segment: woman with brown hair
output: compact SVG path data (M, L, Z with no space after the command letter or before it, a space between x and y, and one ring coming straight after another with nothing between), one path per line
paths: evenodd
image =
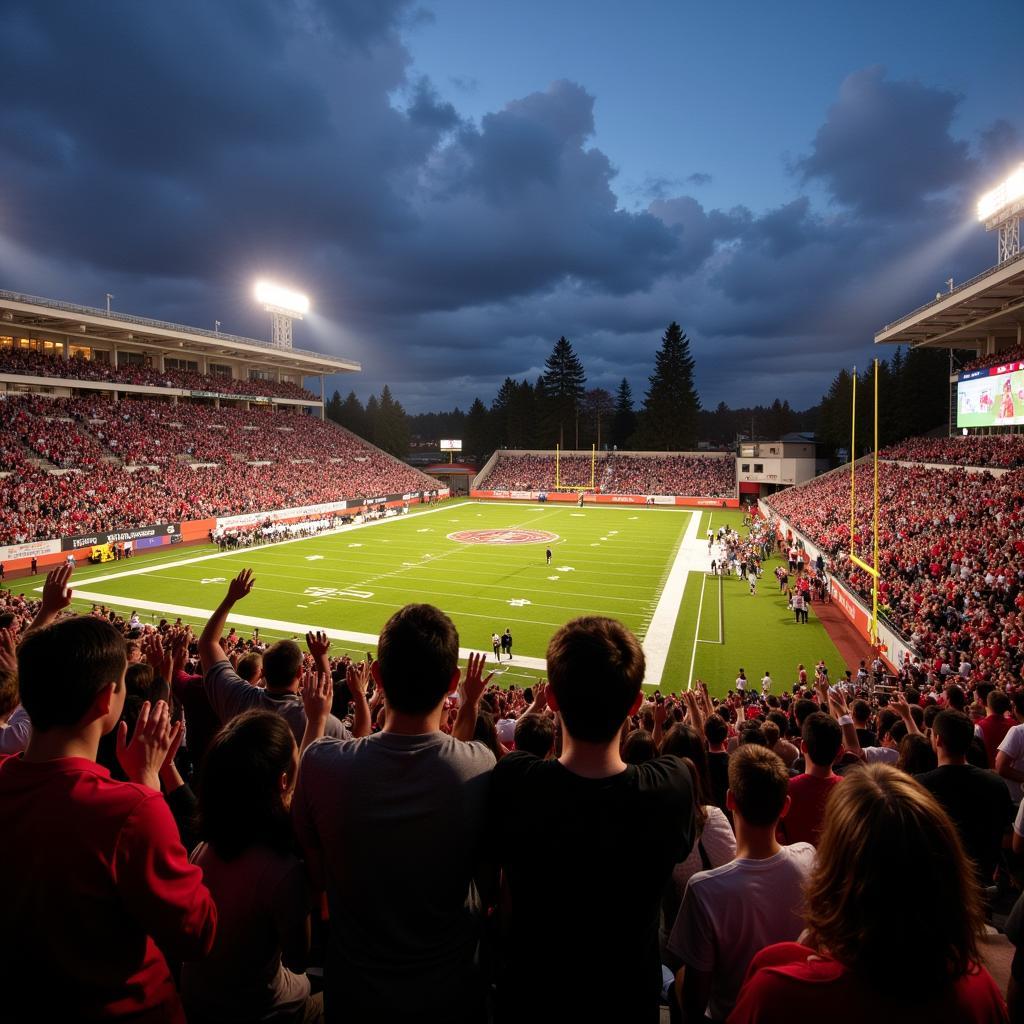
M768 947L754 958L729 1022L735 1024L828 1020L832 1024L870 1020L962 1024L1006 1021L1006 1007L992 978L979 963L978 940L984 928L980 891L951 821L931 795L913 779L889 765L877 764L849 772L828 802L816 864L808 885L805 943L784 943Z

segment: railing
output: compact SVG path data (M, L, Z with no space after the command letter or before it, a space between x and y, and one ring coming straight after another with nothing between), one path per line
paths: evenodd
M0 299L42 306L59 311L101 317L129 324L187 333L206 337L224 342L231 342L252 345L278 352L293 352L301 355L325 358L324 354L302 349L281 349L266 341L169 322L123 313L92 307L3 290L0 290Z
M1016 262L1024 260L1024 249L1021 252L1007 260L988 269L959 285L951 291L942 293L939 297L921 306L893 322L885 324L876 334L881 334L915 317L922 312L947 300L951 295L955 295L981 281L993 274Z

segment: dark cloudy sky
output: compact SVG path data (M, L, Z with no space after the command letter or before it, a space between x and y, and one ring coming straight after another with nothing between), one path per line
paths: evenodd
M339 384L364 396L387 382L411 412L490 399L505 374L535 377L558 335L568 335L585 361L590 386L613 387L625 375L641 395L661 331L673 317L690 333L704 405L769 401L778 395L801 407L816 402L839 366L866 361L877 327L933 296L946 277L968 278L994 262L995 242L973 220L974 199L1024 156L1024 7L1019 0L800 2L653 0L124 0L0 0L0 286L101 306L108 290L121 310L265 337L269 326L250 298L253 278L267 275L309 291L316 313L296 328L296 345L360 359L366 372Z

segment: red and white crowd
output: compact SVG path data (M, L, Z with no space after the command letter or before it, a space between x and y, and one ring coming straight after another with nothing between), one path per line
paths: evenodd
M185 403L175 405L146 400L112 403L101 398L59 399L20 397L0 401L0 410L6 413L0 426L0 545L151 524L238 514L435 489L437 482L331 423L300 414L265 411L251 412Z
M880 451L878 458L895 461L947 464L965 466L988 466L996 468L1018 468L1024 465L1024 434L994 434L934 438L926 437L908 439Z
M247 395L308 400L318 400L311 392L298 384L260 379L246 379L201 373L197 371L173 368L159 369L143 365L125 363L116 367L94 359L73 358L66 360L59 356L17 348L0 348L0 373L13 375L84 380L175 388L233 396Z
M595 460L592 485L592 466L590 457L574 455L561 456L557 461L554 455L508 455L501 452L487 477L479 486L488 490L541 491L563 488L596 489L606 494L669 495L704 497L732 497L735 493L735 460L731 457L724 458L680 455L648 457L619 452Z

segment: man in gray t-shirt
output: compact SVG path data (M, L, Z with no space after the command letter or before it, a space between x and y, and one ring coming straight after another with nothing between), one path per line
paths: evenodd
M244 681L233 669L221 643L224 627L234 605L251 591L254 581L250 570L243 570L229 585L228 593L211 617L199 638L199 653L204 674L203 687L210 705L222 724L247 711L255 709L274 711L286 720L300 746L306 726L306 716L299 690L304 656L298 645L290 640L278 641L263 653L263 677L267 688L262 689ZM323 735L347 740L353 735L365 735L369 730L369 712L364 693L353 693L355 712L352 732L332 714L327 720ZM329 656L330 644L325 635L309 633L306 640L321 675L330 675Z
M353 1024L363 1021L441 1021L468 1024L483 1019L483 987L474 966L480 923L473 879L481 857L485 831L485 811L494 756L484 744L471 741L483 688L483 655L470 658L458 717L452 736L440 732L440 720L459 681L458 635L448 616L428 605L410 605L393 615L381 633L373 677L385 694L386 718L383 732L348 742L324 738L312 744L303 755L292 806L295 827L313 877L327 891L331 921L325 976L326 1019Z

